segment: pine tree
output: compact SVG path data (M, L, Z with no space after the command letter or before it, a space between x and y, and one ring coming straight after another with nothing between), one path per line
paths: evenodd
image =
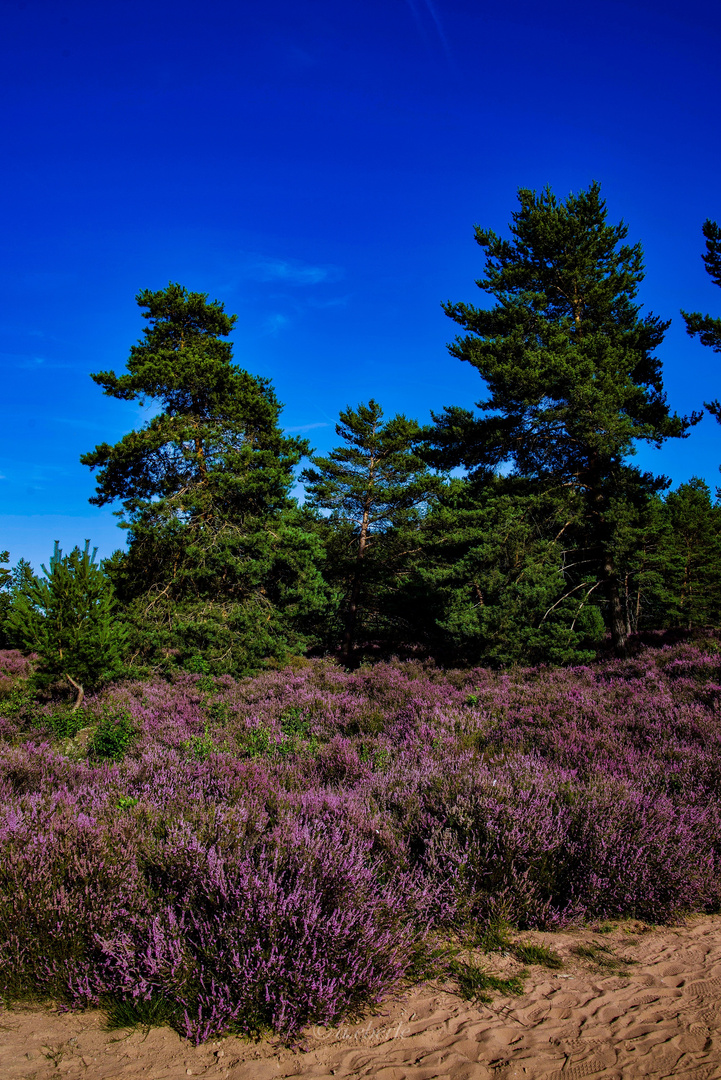
M0 565L0 589L5 588L9 583L11 579L11 571ZM7 563L9 562L9 551L5 551L0 553L0 564Z
M6 620L9 613L10 599L10 594L9 590L11 579L11 571L3 566L1 564L9 562L9 551L0 552L0 649L5 648L9 645L9 641L6 628Z
M13 647L13 642L9 627L8 620L14 597L21 592L34 581L34 575L30 563L21 557L11 571L2 568L3 580L0 586L0 647L4 648ZM9 557L9 553L2 553L6 555L5 562Z
M82 551L77 547L64 557L57 541L47 570L43 564L43 577L25 575L14 591L7 624L12 639L24 649L37 652L41 659L41 672L49 678L63 677L76 694L73 712L81 705L86 688L91 689L117 676L121 671L128 630L117 617L112 585L96 561L97 547L90 553L88 540Z
M711 348L716 352L721 352L721 319L699 313L689 313L682 311L688 333L691 337L698 336L701 343ZM717 223L707 219L702 228L706 243L706 252L703 257L705 267L714 284L721 287L721 229ZM721 405L717 400L705 406L721 421Z
M456 476L450 480L422 522L416 544L417 554L402 601L411 614L422 640L441 662L492 665L585 662L595 654L604 632L599 610L593 603L595 588L593 579L574 569L574 586L568 585L566 522L574 515L565 492L542 499L526 481L496 477L479 485Z
M312 467L301 474L308 493L308 505L316 509L331 511L331 527L344 536L351 554L348 560L338 553L329 571L345 578L341 655L346 664L351 664L361 610L368 600L364 593L370 574L382 568L387 575L392 560L398 570L399 552L390 541L391 535L409 526L438 487L438 480L431 475L417 451L420 430L416 422L400 414L384 422L382 407L372 399L368 403L343 410L335 431L344 443L325 457L311 457Z
M125 400L151 401L159 411L149 422L114 445L102 444L80 460L98 471L97 494L90 500L99 506L120 499L129 536L129 552L113 559L110 569L121 600L133 608L137 648L149 658L175 654L182 662L199 653L216 670L244 670L266 658L302 647L307 614L323 603L323 584L316 566L321 551L289 494L300 457L308 449L305 441L284 436L279 425L280 406L269 380L251 375L234 364L228 337L236 321L219 302L171 283L164 291L143 291L136 297L148 323L142 339L131 348L126 375L103 371L92 376L108 395Z
M445 468L461 463L479 478L503 467L534 482L542 492L565 486L581 495L584 520L579 555L604 587L614 645L623 652L628 631L620 585L624 570L614 560L617 511L623 501L642 501L667 483L632 468L627 462L639 440L659 445L667 438L684 436L699 415L686 419L670 414L663 391L661 365L655 354L668 325L652 314L641 316L636 297L643 274L641 245L626 246L627 225L609 225L598 183L560 203L548 188L539 195L523 188L518 193L520 208L512 217L510 241L476 226L476 241L485 251L485 276L476 284L496 299L496 306L485 310L462 303L446 303L443 310L467 332L449 346L451 354L473 365L485 381L490 397L479 404L484 417L455 406L434 417L436 427L429 437L435 463Z
M695 477L666 496L664 509L668 524L664 549L664 584L670 595L666 606L664 624L689 629L717 625L721 616L721 506L713 503L708 485L700 478Z

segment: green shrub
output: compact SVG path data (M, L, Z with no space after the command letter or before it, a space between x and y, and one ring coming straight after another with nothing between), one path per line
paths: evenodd
M89 744L89 752L92 757L100 759L121 760L125 754L136 733L131 716L124 709L113 712L107 711L103 712Z
M187 755L198 761L205 761L217 748L213 741L212 736L206 722L202 735L195 735L182 742L181 747Z

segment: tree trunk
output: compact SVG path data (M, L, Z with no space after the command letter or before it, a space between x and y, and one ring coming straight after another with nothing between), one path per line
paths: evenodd
M636 596L635 615L635 629L637 633L639 629L641 608L641 599L642 595L640 583L639 583Z
M625 620L627 637L631 635L633 631L631 620L631 606L629 588L629 575L627 574L624 580L624 604Z
M626 619L621 598L620 583L611 557L607 555L604 561L604 576L606 584L606 593L609 604L609 611L611 635L615 656L622 657L626 656L628 635Z
M84 699L84 689L82 685L75 681L72 677L65 673L65 677L70 684L77 692L77 696L71 712L73 713L78 710Z
M359 608L362 582L363 562L367 545L370 507L370 500L367 500L362 519L354 573L348 607L345 618L345 626L341 649L341 657L346 667L352 667L352 657L357 615Z

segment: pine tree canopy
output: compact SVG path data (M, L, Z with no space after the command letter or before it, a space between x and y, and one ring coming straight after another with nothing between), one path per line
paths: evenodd
M323 603L323 584L315 565L321 556L317 539L305 528L305 519L289 495L299 458L308 449L305 440L284 436L279 424L281 407L269 380L253 376L232 363L232 346L226 339L235 322L220 303L171 283L164 291L143 291L136 297L148 323L141 341L131 348L126 375L104 372L91 376L110 396L151 402L160 412L114 445L102 444L80 460L99 471L95 504L120 500L130 533L127 553L120 553L107 565L119 597L132 607L136 650L147 656L207 657L216 670L245 670L248 664L303 646L305 614Z
M341 518L353 522L359 530L365 520L369 535L399 522L403 516L413 512L428 496L435 483L417 449L420 433L418 423L400 414L384 422L382 407L372 399L366 404L361 404L354 410L349 407L341 411L336 433L344 443L325 457L312 457L313 468L304 470L302 478L307 488L309 505L330 510Z
M428 470L417 449L421 433L417 422L399 414L384 422L382 407L372 398L368 403L342 410L335 431L344 443L326 457L311 457L313 468L303 471L302 478L307 490L309 507L332 511L332 523L335 528L351 527L353 553L347 571L343 619L345 625L341 656L350 664L358 617L368 585L367 564L370 558L376 572L384 562L386 573L399 558L392 545L381 545L380 541L414 521L423 506L439 488L439 481Z
M41 656L41 670L49 679L62 675L77 693L75 709L81 704L85 691L119 675L127 639L127 629L118 617L111 582L96 561L97 547L90 553L89 542L64 557L57 541L48 568L42 566L44 577L32 575L27 567L20 567L18 587L14 591L7 625L14 639L23 648L36 650Z
M226 315L222 304L172 283L165 291L142 291L136 298L148 321L143 340L131 348L126 375L103 371L92 376L107 395L126 400L151 401L162 410L139 430L130 433L114 446L104 443L80 459L92 468L99 468L97 494L90 501L100 506L119 498L130 522L150 511L153 516L210 524L214 517L222 521L275 511L283 507L294 478L292 471L306 447L303 440L285 437L278 426L280 405L269 381L252 375L233 364L231 344L220 339L229 335L237 317Z
M452 407L436 418L437 428L434 439L439 464L493 469L510 460L519 474L592 488L630 453L639 439L659 446L668 437L684 435L697 416L685 420L669 412L663 390L660 360L654 355L669 325L650 313L642 317L636 295L643 276L642 245L628 246L626 224L609 225L598 183L560 203L548 188L539 194L522 188L518 194L520 208L513 214L508 241L481 227L475 229L476 242L485 250L485 275L476 284L496 299L495 306L486 310L463 303L446 303L443 310L467 332L449 346L451 354L476 366L491 395L478 405L488 416L477 419L467 410Z
M428 434L429 460L443 468L464 464L476 481L502 470L536 484L538 494L564 488L580 496L579 516L568 536L575 536L574 565L582 566L589 592L603 581L614 645L622 653L629 624L622 609L619 560L628 547L628 523L646 498L669 483L632 468L626 463L640 440L660 446L667 437L684 437L701 414L683 418L669 412L663 388L661 363L655 354L669 325L653 314L642 315L636 294L643 277L642 245L628 245L626 224L610 225L598 183L560 203L548 187L540 195L524 188L518 192L519 209L511 216L510 239L502 239L492 231L476 226L475 239L485 253L485 274L476 284L497 302L487 310L462 303L446 303L443 310L466 331L449 346L450 353L476 367L490 394L478 404L484 416L459 407L446 408ZM582 585L567 568L563 570L568 596Z
M721 318L704 315L698 312L690 313L682 311L688 333L691 337L698 336L702 344L709 347L715 352L721 353ZM703 227L703 232L706 242L706 250L703 259L707 271L715 285L721 287L721 229L717 223L707 219ZM721 423L721 400L704 403L709 410Z

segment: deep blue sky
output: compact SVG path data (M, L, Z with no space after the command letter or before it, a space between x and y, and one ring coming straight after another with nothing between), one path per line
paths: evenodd
M721 294L703 271L701 225L707 216L721 221L720 54L721 8L694 0L641 0L580 5L577 0L516 0L507 16L486 0L279 0L273 5L247 0L0 0L2 191L0 353L3 374L0 437L0 546L40 566L57 538L67 549L89 537L105 556L124 541L110 510L88 506L94 479L77 458L100 441L115 441L144 418L137 406L105 398L87 373L110 368L120 372L144 324L133 297L142 288L163 288L171 279L223 301L240 318L234 337L236 362L275 381L288 429L306 432L319 451L332 447L338 409L375 396L389 415L402 411L423 421L445 404L472 405L483 393L477 372L446 354L457 327L440 310L441 300L484 301L473 283L483 269L473 223L505 231L520 187L552 187L560 197L600 180L612 222L623 218L646 252L647 276L640 293L646 308L674 321L661 351L669 402L682 413L719 394L719 358L686 337L678 308L721 313ZM721 459L721 427L708 416L686 441L638 455L641 462L679 482L700 474L715 488Z

